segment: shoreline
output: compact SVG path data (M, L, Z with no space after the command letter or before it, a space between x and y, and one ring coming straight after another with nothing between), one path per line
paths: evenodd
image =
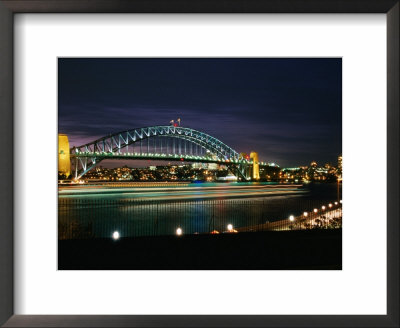
M236 230L239 232L266 231L281 231L302 230L309 229L313 227L318 227L323 228L329 225L333 220L338 218L342 218L342 208L341 204L337 204L331 209L315 214L312 212L306 217L302 215L293 218L293 222L287 219L279 220L262 224L244 227L237 228Z

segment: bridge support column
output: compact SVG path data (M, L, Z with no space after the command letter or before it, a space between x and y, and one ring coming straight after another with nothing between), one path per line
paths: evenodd
M71 172L70 151L69 145L69 141L67 135L63 134L59 134L58 137L58 173L66 176L67 179L70 176Z
M250 153L250 158L252 159L253 163L251 167L251 178L254 180L258 180L260 179L259 168L259 164L258 153L253 151L253 152Z

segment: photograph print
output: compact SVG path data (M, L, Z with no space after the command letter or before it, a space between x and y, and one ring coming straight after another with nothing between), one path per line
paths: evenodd
M58 58L58 270L342 270L342 58Z

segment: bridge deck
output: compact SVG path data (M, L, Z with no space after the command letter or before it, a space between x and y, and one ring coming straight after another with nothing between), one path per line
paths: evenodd
M183 154L175 154L153 153L120 153L94 152L83 152L81 153L75 153L70 155L71 158L90 158L113 159L122 159L145 160L166 160L179 161L183 160L186 161L190 161L210 163L229 164L229 163L236 164L246 164L251 165L254 161L245 159L241 160L229 159L214 158L203 156L198 156ZM259 165L262 166L268 166L268 163L260 162Z

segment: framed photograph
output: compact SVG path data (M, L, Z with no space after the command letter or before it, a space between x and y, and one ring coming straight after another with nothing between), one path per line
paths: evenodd
M63 1L0 1L1 123L1 140L10 153L1 157L1 217L0 324L8 326L267 326L354 326L399 327L398 257L399 121L399 1L306 2L291 0L282 2L183 2L93 1L82 3Z
M58 176L58 270L117 269L186 269L341 270L342 264L341 134L342 58L172 58L58 58L58 132L59 147ZM317 152L322 165L314 161Z

